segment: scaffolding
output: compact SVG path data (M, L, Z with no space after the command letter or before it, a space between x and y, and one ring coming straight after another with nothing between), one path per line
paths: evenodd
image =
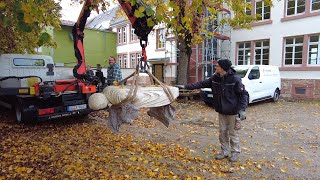
M207 31L213 32L215 36L209 37L204 32L204 40L201 45L197 45L192 48L192 52L195 53L191 58L191 62L190 71L191 73L189 78L191 82L196 81L203 80L210 77L214 72L214 67L219 59L230 59L231 49L231 43L230 39L231 35L231 27L226 23L220 23L221 20L225 18L230 18L230 11L218 5L220 12L216 16L216 20L209 22L207 26ZM205 17L210 17L210 12L206 11Z

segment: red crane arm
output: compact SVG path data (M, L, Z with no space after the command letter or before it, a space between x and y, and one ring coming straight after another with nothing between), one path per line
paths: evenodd
M83 79L85 80L89 77L86 77L86 66L85 59L83 42L84 34L84 30L86 23L87 19L90 15L92 9L97 7L92 4L92 0L85 0L84 4L81 11L77 21L74 25L72 31L73 38L74 42L74 47L75 55L77 59L77 63L73 69L73 73L74 77L78 79ZM140 40L140 44L142 47L142 53L143 57L142 60L145 61L146 59L146 55L145 48L147 45L148 36L151 31L153 27L149 27L147 23L147 19L151 17L146 15L146 12L144 17L138 17L134 16L134 12L141 6L146 6L141 2L136 4L132 6L130 2L125 0L118 0L119 3L131 22L132 26L135 30L134 32ZM143 45L142 41L146 41Z
M83 6L77 21L74 25L72 31L73 38L74 42L74 47L75 55L77 59L77 63L73 70L73 74L75 78L80 79L87 79L86 74L86 66L85 59L83 42L84 34L84 30L86 23L88 17L90 16L91 10L94 6L91 0L86 0Z

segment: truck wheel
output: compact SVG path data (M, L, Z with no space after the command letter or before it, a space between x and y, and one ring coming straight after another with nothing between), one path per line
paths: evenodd
M34 114L35 112L28 111L27 113L25 110L27 106L28 108L28 103L26 102L29 102L21 98L18 98L16 101L15 107L15 111L16 119L18 123L27 123L32 122L32 121L34 118Z
M273 100L273 102L277 102L279 100L280 92L277 88L274 93Z
M25 122L24 114L23 113L22 100L18 99L15 105L15 111L16 119L18 123L22 123Z

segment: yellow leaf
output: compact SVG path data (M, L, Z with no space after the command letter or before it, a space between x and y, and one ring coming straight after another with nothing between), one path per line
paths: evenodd
M258 169L262 169L260 164L258 164L257 167Z
M131 161L135 161L139 158L135 157L130 158Z
M6 6L6 3L4 2L0 2L0 8L2 8Z
M286 167L284 168L280 168L281 172L287 172L288 168Z
M302 167L302 163L295 161L295 163L294 161L295 165L300 167L301 165Z
M33 23L33 19L31 15L28 13L24 13L24 22L28 24L29 24Z

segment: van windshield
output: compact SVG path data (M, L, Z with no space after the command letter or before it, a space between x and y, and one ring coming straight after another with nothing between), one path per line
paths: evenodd
M244 78L247 72L249 67L234 67L235 70L237 75L241 78Z

